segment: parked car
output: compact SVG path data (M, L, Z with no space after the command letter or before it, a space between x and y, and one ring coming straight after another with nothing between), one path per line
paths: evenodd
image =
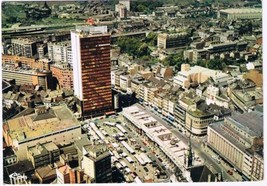
M144 169L147 173L149 171L147 167L144 167Z

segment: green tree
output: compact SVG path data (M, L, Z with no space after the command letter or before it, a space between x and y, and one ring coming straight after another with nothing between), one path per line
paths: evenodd
M154 32L150 32L147 36L146 38L146 42L150 45L152 46L156 46L157 44L157 40L158 34Z

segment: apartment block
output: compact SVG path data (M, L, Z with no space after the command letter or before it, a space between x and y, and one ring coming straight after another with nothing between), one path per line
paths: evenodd
M51 69L53 77L55 77L57 79L59 87L62 89L72 89L73 87L73 68L69 64L63 63L56 63L52 65L51 65L50 69Z
M36 54L37 54L37 50L36 41L31 41L33 40L20 38L18 39L12 39L11 41L12 51L12 55L17 55L21 56L32 57Z

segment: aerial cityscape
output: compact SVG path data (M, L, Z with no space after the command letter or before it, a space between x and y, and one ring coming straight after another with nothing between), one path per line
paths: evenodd
M2 33L1 57L2 67L2 148L3 162L2 179L4 184L61 184L128 183L243 182L264 181L263 94L262 0L103 0L67 1L6 1L1 3Z

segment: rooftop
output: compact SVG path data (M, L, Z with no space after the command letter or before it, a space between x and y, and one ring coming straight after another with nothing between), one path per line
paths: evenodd
M226 140L228 141L235 146L240 150L244 152L249 152L245 150L249 148L245 146L234 138L233 137L229 132L223 129L224 123L224 121L219 121L221 122L217 122L209 125L209 128L213 129L215 131L220 134L220 135L224 137L224 139L228 139Z
M37 120L33 120L39 115L35 114L37 113L25 116L24 116L9 120L6 122L7 130L9 130L9 133L12 139L17 139L19 142L27 140L52 133L69 128L77 126L79 126L79 122L74 118L72 112L68 109L66 105L62 105L64 106L56 106L51 108L53 112L55 117L46 117L51 114L49 113L45 113L41 114L39 119Z
M70 169L71 169L69 165L67 164L59 168L58 169L61 174L65 175L70 173Z
M229 119L236 122L241 129L245 131L249 134L253 136L261 136L263 132L263 113L256 111L252 111L254 112L250 112L241 114L236 114L230 117Z
M54 168L49 167L51 166L46 166L38 168L35 170L36 172L42 179L53 176L54 177L56 178L56 169Z
M236 9L238 8L234 9L234 8L232 9L228 9L220 10L220 12L223 12L231 14L238 14L253 13L262 13L262 9L260 8L242 8Z
M99 36L108 35L106 36L110 35L107 31L107 26L98 26L96 27L90 26L84 25L86 26L76 26L76 30L73 30L70 32L78 34L81 37L79 38L84 38L92 36L94 37L95 36Z

